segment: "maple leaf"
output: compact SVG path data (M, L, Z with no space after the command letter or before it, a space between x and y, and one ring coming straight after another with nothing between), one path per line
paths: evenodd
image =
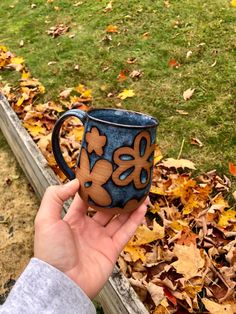
M232 209L227 210L223 211L223 212L220 216L218 223L218 226L223 228L227 227L230 223L231 222L235 224L236 227L236 211Z
M146 250L143 248L138 246L134 246L127 244L124 249L124 252L130 253L129 254L133 262L135 262L140 259L143 262L145 262L146 258Z
M234 312L230 304L217 304L217 303L210 300L206 298L202 298L201 300L208 311L212 314L234 314Z
M134 91L129 89L124 89L123 92L122 92L118 95L118 99L119 98L123 100L127 98L134 97L135 95Z
M195 170L196 169L194 165L194 163L189 160L185 159L179 159L167 158L166 160L162 161L162 165L165 167L169 168L173 168L172 167L177 169L180 168L186 168Z
M112 11L112 1L110 1L106 6L103 11L106 12L108 12Z
M139 226L135 234L128 243L129 245L133 246L137 246L150 243L156 240L165 238L164 237L164 227L160 226L154 219L153 223L153 227L152 230L147 227L148 226L143 225Z
M118 27L114 25L108 25L106 29L106 32L109 33L118 33Z
M158 145L155 145L154 158L153 164L156 165L163 157L161 153L161 151Z
M236 0L231 0L230 4L232 7L236 7Z
M190 99L192 96L195 90L196 89L192 89L190 88L188 89L183 92L183 97L185 101L186 99L186 101Z
M33 137L38 136L40 134L44 134L42 135L46 134L46 129L42 126L39 124L35 124L35 125L27 123L24 123L24 126Z
M201 255L200 251L194 244L190 244L190 246L176 244L174 248L173 252L176 256L179 259L171 264L174 267L178 273L183 275L184 276L186 280L188 280L196 276L201 268L203 268L205 262Z
M155 305L157 306L165 299L165 295L164 290L162 287L158 286L155 284L151 282L150 281L147 285L146 283L146 287L151 296L152 299Z
M236 176L236 165L235 165L231 162L229 162L229 169L230 173L234 176Z

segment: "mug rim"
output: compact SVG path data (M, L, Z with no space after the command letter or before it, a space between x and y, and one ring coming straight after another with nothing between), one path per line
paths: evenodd
M87 113L88 117L92 120L99 122L105 123L105 124L117 126L122 127L128 128L126 127L133 128L153 128L158 126L159 125L159 121L157 119L150 115L144 113L138 112L131 110L122 109L108 108L93 108L95 109L90 109ZM90 115L91 112L95 112L93 111L116 111L133 113L137 115L149 117L148 118L153 121L153 124L145 125L138 125L122 124L109 121L94 117Z

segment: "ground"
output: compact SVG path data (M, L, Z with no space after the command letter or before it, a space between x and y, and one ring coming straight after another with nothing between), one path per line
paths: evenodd
M1 132L0 133L0 175L1 179L0 186L0 254L1 258L0 263L0 272L1 276L0 283L0 304L3 303L8 292L16 280L27 264L30 258L33 254L33 228L34 220L38 207L39 202L18 164L12 152L6 142Z

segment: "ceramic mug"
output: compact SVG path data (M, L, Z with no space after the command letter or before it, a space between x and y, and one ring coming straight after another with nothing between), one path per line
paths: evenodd
M151 184L152 175L153 159L158 121L151 116L131 111L116 109L93 109L87 112L75 109L72 109L63 114L56 123L52 135L52 147L55 158L60 168L70 180L74 179L76 175L80 182L79 195L88 206L96 210L108 211L114 213L129 212L136 209L145 199L148 194ZM60 130L63 123L66 119L73 116L80 119L84 126L84 133L76 169L76 174L72 171L66 163L62 155L60 148Z

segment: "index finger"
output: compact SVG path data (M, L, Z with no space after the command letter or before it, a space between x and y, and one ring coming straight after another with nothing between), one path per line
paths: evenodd
M63 206L64 202L75 195L79 188L79 180L75 179L63 185L53 186L48 187L44 195L36 218L37 220L41 219L46 220L49 222L55 222L61 219L61 213Z

